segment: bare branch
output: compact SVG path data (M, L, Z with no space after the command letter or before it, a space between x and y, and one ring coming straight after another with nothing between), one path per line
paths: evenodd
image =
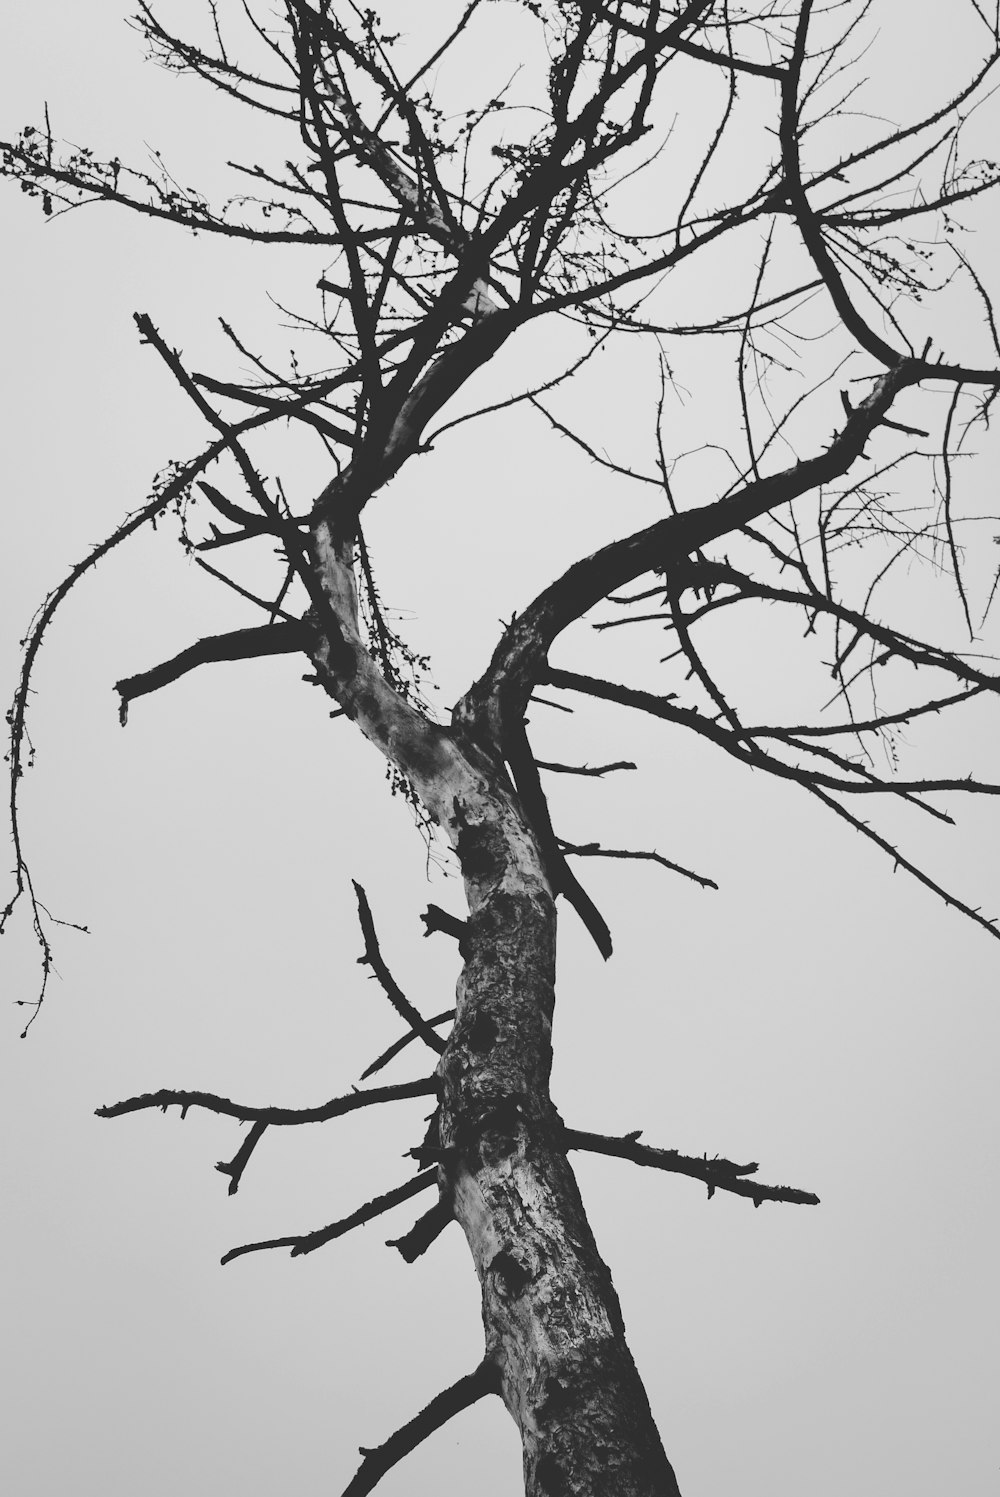
M138 675L118 681L115 687L121 698L119 714L122 724L126 724L130 702L174 682L185 674L203 664L259 658L297 652L307 652L313 634L304 623L281 622L238 630L223 635L204 638L169 660Z
M449 1420L487 1395L500 1393L500 1376L494 1364L484 1361L474 1372L460 1379L437 1396L418 1414L377 1447L360 1451L364 1457L360 1468L343 1493L343 1497L364 1497L373 1490L383 1476Z
M950 893L865 823L852 815L822 787L829 781L814 772L795 769L767 756L745 753L742 741L746 736L745 730L732 732L690 710L677 709L666 700L655 695L569 672L550 670L545 675L552 684L580 691L598 698L633 707L655 716L687 727L710 739L733 756L745 763L798 783L870 840L892 859L895 866L901 867L950 906L974 921L996 939L1000 939L996 918L983 916L980 911ZM978 788L967 782L951 788ZM850 788L842 783L835 788L842 790Z
M575 856L591 856L618 859L631 859L652 861L693 881L704 887L719 890L714 880L696 873L664 857L657 852L606 848L597 843L574 845L561 840L560 845L565 853Z
M446 1044L434 1031L432 1026L406 998L391 975L382 957L369 904L364 889L357 881L353 881L357 898L359 919L365 939L365 952L358 960L359 964L370 966L373 974L395 1010L410 1025L413 1032L438 1054L442 1053Z
M637 768L636 764L630 761L619 761L597 766L575 766L552 762L536 760L537 768L553 772L562 773L579 776L599 777L611 772L633 770Z
M398 1054L416 1039L421 1037L417 1030L411 1029L380 1054L361 1074L361 1080L365 1080L382 1069ZM449 1009L427 1021L430 1026L434 1027L453 1020L455 1016L455 1009Z
M382 1103L438 1094L439 1083L434 1076L396 1085L351 1092L346 1096L332 1099L316 1107L297 1109L271 1106L249 1107L210 1093L161 1089L157 1092L136 1096L96 1109L95 1116L113 1118L140 1111L155 1109L165 1112L171 1106L180 1107L183 1118L192 1106L241 1120L282 1126L324 1122L361 1108Z
M815 1194L787 1186L769 1186L745 1178L758 1170L758 1163L738 1165L724 1159L684 1156L676 1151L657 1148L638 1143L640 1132L617 1137L566 1129L563 1136L565 1147L624 1159L639 1165L685 1175L707 1184L709 1199L718 1190L752 1199L756 1208L764 1201L809 1205L819 1205L819 1198Z
M413 1197L437 1182L437 1169L432 1168L422 1172L401 1186L370 1201L348 1216L324 1227L308 1233L245 1244L230 1250L220 1260L222 1265L251 1253L277 1248L288 1247L292 1257L306 1255Z
M227 1162L221 1161L216 1164L216 1170L230 1177L228 1195L237 1193L243 1173L257 1145L263 1136L268 1126L266 1122L257 1121L251 1127L243 1143L233 1159Z

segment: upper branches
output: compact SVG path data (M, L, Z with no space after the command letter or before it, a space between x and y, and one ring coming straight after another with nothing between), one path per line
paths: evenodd
M987 97L1000 50L995 36L946 94L932 81L922 108L900 125L882 125L877 88L860 103L869 10L795 0L736 7L719 0L579 6L540 0L510 13L524 65L513 78L497 69L482 38L494 10L472 0L443 35L395 37L374 10L291 0L266 17L251 5L206 5L201 25L182 35L143 0L135 23L155 62L216 94L223 109L255 113L273 130L273 159L230 162L235 191L220 196L182 186L159 153L144 167L57 142L49 116L0 145L0 169L51 214L84 202L114 204L193 232L324 250L313 304L284 311L302 335L290 361L226 322L221 329L240 366L195 371L145 316L138 328L211 431L212 445L177 484L185 541L215 578L266 613L260 627L189 644L174 660L121 682L123 704L205 661L305 647L337 704L379 737L359 704L377 699L404 739L441 749L448 732L433 725L412 679L429 668L391 623L361 526L368 504L427 450L429 422L448 407L434 444L478 413L485 424L522 402L611 484L639 481L660 514L565 568L505 629L491 663L457 706L455 738L506 764L559 888L577 905L604 951L607 929L568 867L522 722L557 638L612 591L650 572L663 579L662 615L702 713L757 764L763 751L722 686L703 635L752 600L798 610L811 636L828 620L836 692L846 702L884 658L947 672L972 689L995 690L992 671L943 645L918 644L876 614L873 594L904 558L944 559L971 633L976 629L958 459L1000 388L1000 352L989 279L956 244L957 214L997 184L998 167L964 149L970 113ZM634 409L647 345L657 354L647 453L611 458L596 425L617 419L616 392L603 391L599 414L573 402L605 348L628 365ZM554 373L522 380L523 394L480 402L472 392L479 373L544 315L568 356ZM306 505L287 503L274 445L264 455L252 433L283 431L291 464L304 446L323 451L328 474ZM817 793L873 794L873 781L816 747L793 771ZM916 524L887 487L919 460L932 463L941 514ZM33 634L12 722L14 811L31 670L40 635ZM278 554L268 586L238 575L245 548L265 538ZM884 548L865 590L845 586L846 552ZM986 362L958 315L972 302L985 330ZM911 219L941 242L897 238ZM31 889L15 825L18 892ZM896 791L922 803L927 781L906 781ZM678 374L693 338L708 352ZM824 391L834 378L842 388L842 412ZM945 395L932 422L924 392ZM189 485L218 462L219 482ZM669 418L681 391L688 402L681 422Z

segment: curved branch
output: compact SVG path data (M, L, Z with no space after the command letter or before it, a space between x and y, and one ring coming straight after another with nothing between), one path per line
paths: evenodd
M386 1102L438 1094L439 1084L436 1078L429 1077L397 1085L352 1092L346 1096L332 1099L315 1107L298 1109L272 1106L249 1107L207 1092L162 1089L158 1092L140 1095L96 1109L94 1115L105 1118L114 1118L130 1113L153 1109L165 1111L172 1106L180 1107L183 1118L191 1106L245 1121L260 1122L273 1125L296 1125L326 1121L361 1108Z
M669 516L576 562L538 596L505 630L486 672L455 707L455 719L487 733L498 744L502 744L518 714L522 715L533 687L538 684L548 651L559 634L607 595L652 570L659 570L775 509L845 473L862 454L867 440L883 421L900 391L922 380L927 368L916 359L898 362L875 382L871 394L848 414L842 429L822 452L791 467L753 481L726 498Z

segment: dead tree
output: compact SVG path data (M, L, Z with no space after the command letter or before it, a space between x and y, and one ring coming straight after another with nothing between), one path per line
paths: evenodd
M455 1004L427 1019L407 998L385 963L365 891L356 885L365 961L405 1026L398 1041L368 1066L366 1080L412 1043L434 1052L433 1070L413 1083L368 1086L314 1107L252 1107L201 1091L163 1090L101 1108L105 1118L150 1108L203 1108L250 1125L236 1154L218 1166L236 1192L266 1129L332 1120L350 1111L414 1096L434 1099L432 1121L403 1183L322 1229L242 1245L224 1259L279 1247L303 1255L418 1195L431 1203L394 1246L411 1262L454 1220L465 1234L483 1293L484 1359L365 1457L347 1492L356 1497L452 1415L488 1393L501 1396L520 1431L528 1494L670 1494L678 1488L627 1345L617 1296L590 1229L568 1156L585 1150L680 1174L751 1201L817 1204L815 1194L757 1180L758 1165L695 1157L565 1124L549 1098L557 901L564 900L608 959L613 936L576 870L582 858L645 859L708 887L714 881L651 849L567 842L552 824L542 774L601 775L635 766L539 761L525 726L530 702L593 698L682 727L757 772L795 782L961 915L996 937L995 922L917 863L856 809L860 797L887 797L947 821L938 797L997 794L1000 787L961 775L905 780L874 756L901 727L999 690L1000 674L980 651L893 624L896 573L916 559L953 587L972 647L997 583L976 564L974 521L962 508L955 461L987 421L1000 380L1000 349L988 283L972 264L955 214L997 185L998 167L965 154L962 126L993 85L1000 34L979 4L982 47L963 84L895 126L850 112L874 18L869 4L523 0L537 50L508 88L485 100L470 81L482 0L456 7L451 29L415 59L376 12L325 0L282 0L279 24L265 7L207 4L200 34L179 37L144 3L136 22L155 60L274 120L275 161L235 164L246 190L220 207L168 175L58 144L47 119L2 145L2 169L50 215L84 202L115 204L199 234L327 251L317 304L297 317L304 352L292 368L256 352L258 338L223 327L251 378L195 372L147 311L134 324L170 383L205 418L208 445L158 478L147 501L65 578L39 610L9 721L15 889L2 919L26 906L41 951L42 978L27 1027L39 1016L52 961L51 922L30 874L17 812L34 662L56 611L79 579L142 528L176 512L184 547L221 583L260 608L262 623L203 640L117 685L123 724L133 703L205 664L287 653L307 658L310 679L387 760L391 781L460 866L467 909L425 911L426 931L457 942L463 963ZM491 659L440 723L419 691L425 668L384 606L363 531L367 505L458 424L521 405L601 467L656 496L655 518L583 556L566 540L566 567L502 628ZM805 634L831 690L826 714L760 725L747 705L752 683L725 684L716 636L764 604ZM654 370L648 452L614 460L600 435L574 423L573 392L602 348L633 345ZM660 680L633 685L558 664L562 639L597 608L598 630L660 628L670 640ZM543 316L572 350L557 375L480 403L475 376ZM675 348L693 338L705 351L689 401L707 403L721 436L692 449L665 416L676 393ZM267 434L323 446L330 478L303 513L288 504ZM983 348L950 346L955 306L980 309ZM237 569L264 541L278 559L269 592ZM934 484L932 503L915 508L911 472Z

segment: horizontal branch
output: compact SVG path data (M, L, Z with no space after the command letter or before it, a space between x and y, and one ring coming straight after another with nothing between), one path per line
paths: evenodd
M420 917L425 926L424 936L428 936L435 932L445 933L460 941L463 937L467 928L467 921L449 913L436 904L431 903Z
M807 737L852 736L881 731L896 724L908 723L918 716L936 713L951 706L973 699L987 689L984 684L977 684L970 689L941 698L930 700L896 712L883 714L871 719L813 726L799 725L788 728L765 726L743 727L741 736L748 739L763 737L781 737L789 733L797 738Z
M424 1171L403 1185L368 1202L350 1215L324 1227L302 1235L284 1237L245 1244L230 1250L220 1260L222 1265L250 1253L284 1247L290 1248L292 1257L306 1255L413 1197L437 1182L437 1169L432 1168Z
M308 650L311 633L305 624L282 622L239 630L199 640L171 659L135 676L118 681L115 687L120 696L120 721L126 724L130 701L160 689L203 664L265 657Z
M575 856L592 856L616 859L643 860L652 861L693 881L704 887L718 890L718 885L714 881L668 859L654 851L603 848L599 843L579 845L570 844L560 839L560 847L564 853Z
M157 1109L165 1112L171 1106L179 1107L183 1116L193 1107L242 1120L282 1126L324 1122L367 1106L388 1102L438 1094L439 1083L433 1076L401 1084L352 1092L314 1107L297 1109L271 1106L250 1107L207 1092L162 1089L156 1092L133 1097L96 1109L96 1115L105 1118L113 1118L140 1111Z
M716 1158L685 1156L676 1151L657 1148L639 1143L640 1132L615 1137L566 1128L563 1135L563 1147L624 1159L639 1165L685 1175L700 1181L707 1186L710 1199L717 1189L752 1199L755 1207L766 1201L808 1205L819 1205L819 1197L812 1193L786 1186L769 1186L747 1178L759 1169L757 1162L740 1166L727 1160Z
M551 772L565 773L580 776L599 777L611 772L633 770L637 768L636 764L630 761L619 761L597 766L584 765L580 766L567 765L560 763L536 760L536 767Z

